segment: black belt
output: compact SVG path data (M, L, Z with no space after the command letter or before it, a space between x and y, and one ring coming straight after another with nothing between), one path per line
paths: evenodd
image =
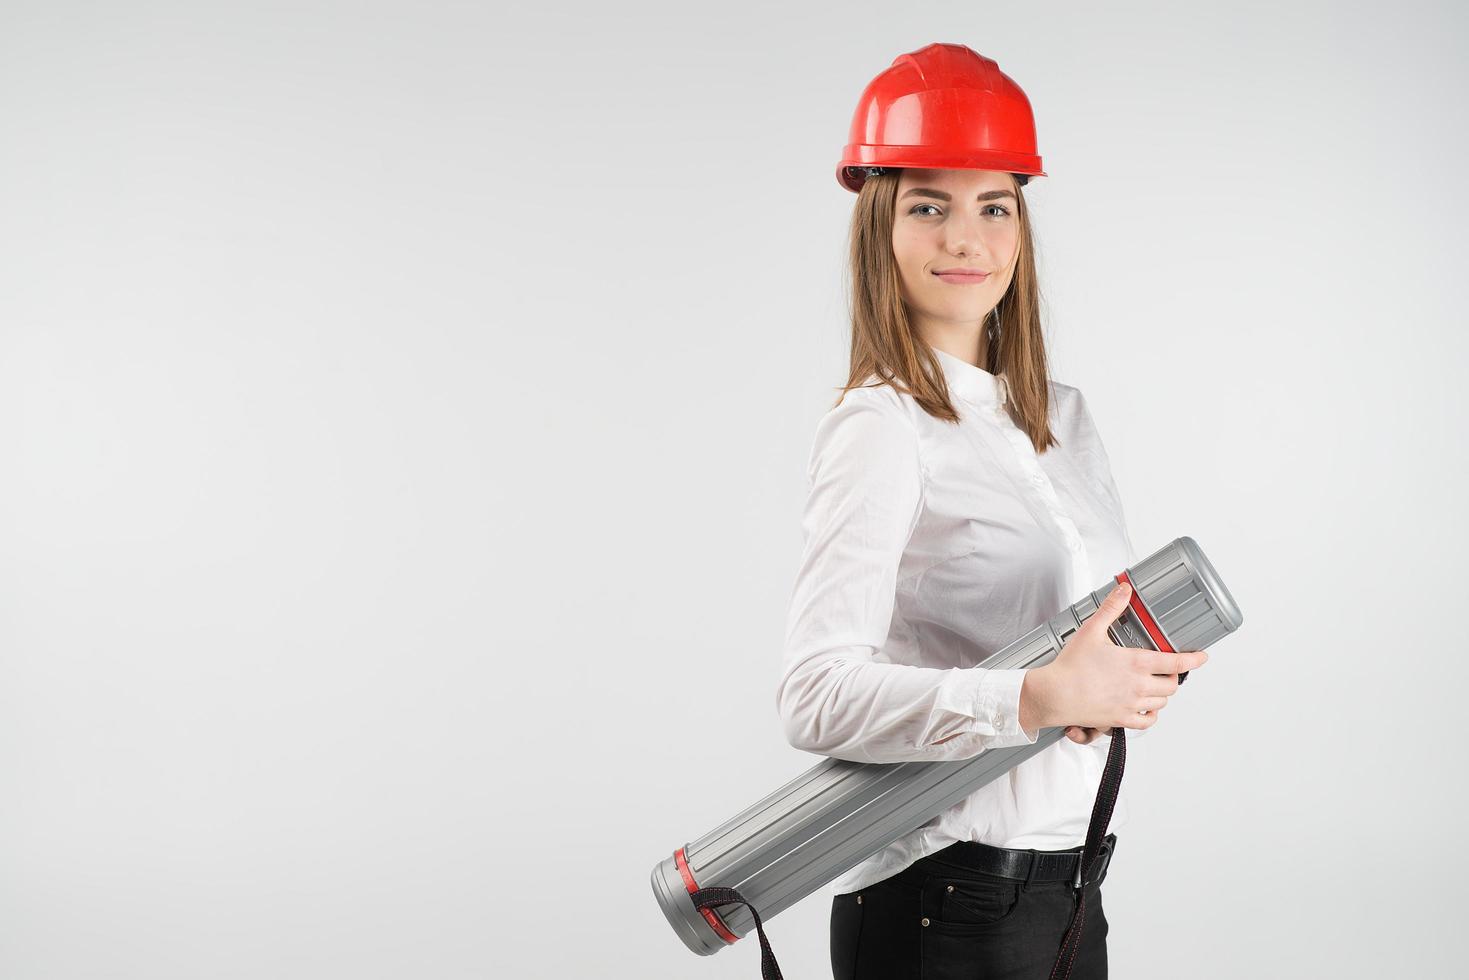
M979 842L959 841L932 855L933 859L983 873L1029 883L1036 881L1068 881L1079 888L1083 845L1071 850L1055 851L1003 848ZM1096 859L1088 869L1087 883L1100 880L1115 850L1116 834L1107 834L1101 841Z

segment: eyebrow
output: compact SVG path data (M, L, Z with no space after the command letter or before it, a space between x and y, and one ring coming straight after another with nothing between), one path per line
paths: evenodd
M925 188L910 188L899 200L915 195L932 197L947 202L953 198L949 193L940 190ZM1015 198L1015 195L1009 190L995 190L978 194L975 200L982 201L994 200L1005 197Z

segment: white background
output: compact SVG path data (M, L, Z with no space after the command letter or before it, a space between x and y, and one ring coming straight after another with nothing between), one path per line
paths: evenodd
M1055 378L1084 390L1108 447L1139 552L1188 533L1211 555L1246 616L1127 760L1132 819L1105 887L1114 977L1431 976L1448 970L1464 904L1463 606L1466 386L1466 17L1453 5L1304 3L842 4L43 3L0 6L0 974L11 980L50 978L758 977L755 938L705 959L682 947L647 884L652 865L818 760L784 744L774 700L811 435L846 374L845 234L853 198L833 177L857 95L896 56L934 41L962 42L993 58L1031 97L1048 177L1030 184ZM828 899L821 893L771 920L771 939L791 980L828 977Z

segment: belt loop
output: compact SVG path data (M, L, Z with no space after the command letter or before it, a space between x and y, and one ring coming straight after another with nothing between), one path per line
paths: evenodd
M1022 884L1022 890L1028 890L1032 882L1038 861L1038 856L1035 849L1027 849L1030 858L1024 880Z

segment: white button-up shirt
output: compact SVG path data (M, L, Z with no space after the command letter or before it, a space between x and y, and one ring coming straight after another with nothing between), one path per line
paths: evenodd
M1079 389L1050 381L1051 427L1060 444L1039 455L1008 415L1005 379L936 349L960 423L932 418L911 398L886 385L851 390L817 425L809 462L810 490L803 517L804 550L794 584L777 705L790 744L813 753L860 762L967 759L986 749L1031 744L1040 732L1024 732L1017 721L1024 670L974 667L1136 561L1106 452ZM1111 738L1104 735L1085 747L1064 738L868 858L831 884L832 894L851 893L959 840L1016 848L1059 849L1082 845ZM1108 829L1115 833L1126 821L1126 795L1119 797Z

